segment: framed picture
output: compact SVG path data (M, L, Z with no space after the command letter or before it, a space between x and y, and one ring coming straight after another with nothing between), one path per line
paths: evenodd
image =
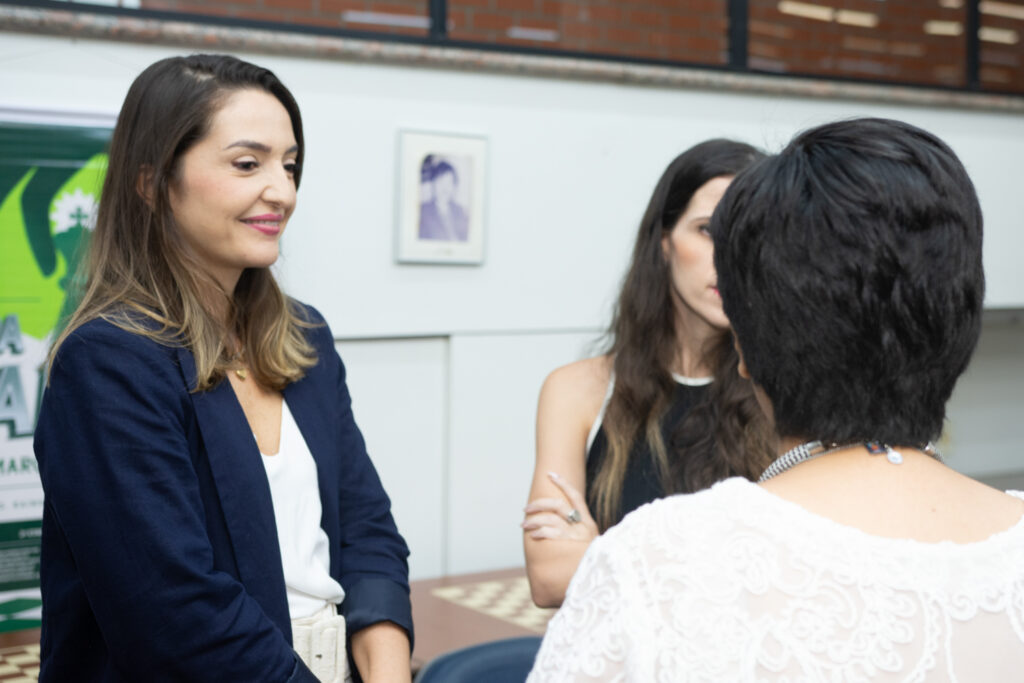
M480 265L483 261L485 229L486 140L480 137L403 131L399 133L398 172L398 196L396 242L396 260L401 263L424 263Z

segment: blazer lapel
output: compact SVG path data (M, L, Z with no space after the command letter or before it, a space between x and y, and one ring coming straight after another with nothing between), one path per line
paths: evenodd
M325 397L318 394L313 382L308 376L298 381L288 385L284 390L283 394L304 439L319 467L330 442L331 426L325 413L323 403Z
M335 427L331 422L335 398L319 387L317 380L323 380L319 372L323 363L323 358L319 364L308 371L305 377L287 386L282 393L317 466L318 483L322 510L321 526L328 535L331 545L330 562L331 574L337 578L339 559L338 553L334 551L340 542L336 525L331 521L339 519L338 502L336 495L337 485L330 483L339 481L339 459L331 456L335 445Z
M290 622L276 524L269 485L259 452L246 418L229 382L225 380L210 390L191 394L198 423L233 548L240 579L249 595L256 599L266 613L291 641ZM188 350L179 348L178 354L183 374L190 387L194 385L196 373L193 356Z

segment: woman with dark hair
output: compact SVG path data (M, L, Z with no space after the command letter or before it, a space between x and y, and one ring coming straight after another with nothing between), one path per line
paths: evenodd
M658 182L642 220L609 335L611 342L606 354L574 363L551 372L540 393L537 423L537 460L523 527L527 568L534 602L542 606L559 606L570 580L590 541L635 508L670 493L696 491L734 474L755 479L770 460L769 430L747 382L736 375L737 356L718 292L707 226L715 206L734 176L762 156L753 146L718 138L698 144L671 162Z
M405 544L395 526L386 497L352 416L344 369L327 326L316 310L283 296L271 272L282 234L294 210L305 150L300 112L291 94L270 71L228 56L198 55L163 59L143 71L128 92L112 137L109 165L88 257L82 300L54 346L34 444L45 496L41 567L43 618L40 681L348 681L349 655L364 680L408 681L411 625Z
M984 289L981 210L971 182L955 154L939 138L908 124L888 120L862 119L825 125L800 134L781 152L736 177L711 220L719 287L741 351L740 373L751 377L759 400L773 420L782 453L755 484L735 477L699 493L665 499L643 509L591 544L560 612L550 624L530 681L658 680L859 681L1010 681L1024 672L1024 492L1002 493L945 467L929 443L940 435L946 404L979 336Z

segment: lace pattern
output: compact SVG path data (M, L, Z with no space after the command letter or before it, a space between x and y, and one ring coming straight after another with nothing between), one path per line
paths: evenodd
M694 495L672 497L642 507L593 543L571 584L565 604L550 624L529 683L556 681L1017 681L1024 671L1024 519L1012 528L975 544L928 543L876 537L811 514L738 477Z

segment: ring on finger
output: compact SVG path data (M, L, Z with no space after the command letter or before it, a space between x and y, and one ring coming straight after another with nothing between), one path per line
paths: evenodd
M571 524L579 523L582 519L581 515L578 509L573 508L566 516L566 520Z

